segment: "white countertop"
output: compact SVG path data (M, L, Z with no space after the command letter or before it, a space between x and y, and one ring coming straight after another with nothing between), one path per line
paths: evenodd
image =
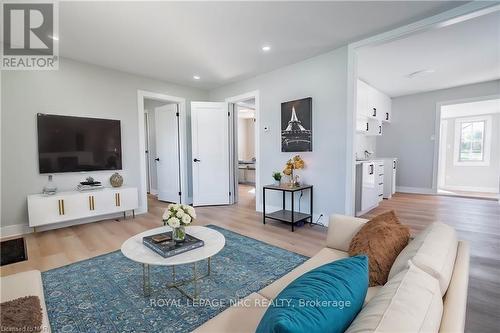
M355 164L358 165L365 163L373 163L381 161L392 160L397 160L397 158L393 157L375 157L365 160L356 160Z

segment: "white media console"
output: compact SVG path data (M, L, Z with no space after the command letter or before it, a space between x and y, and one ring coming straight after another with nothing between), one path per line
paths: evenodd
M29 224L30 227L37 227L57 223L115 213L119 213L129 211L135 216L135 211L138 207L138 191L136 187L123 187L115 188L106 188L82 192L78 191L73 191L59 192L53 195L47 195L39 194L29 195L27 199L28 204Z

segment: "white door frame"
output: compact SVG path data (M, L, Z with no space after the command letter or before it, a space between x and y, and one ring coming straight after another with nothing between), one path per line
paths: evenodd
M233 104L253 98L255 99L255 133L254 138L255 142L255 155L256 159L255 168L255 185L256 207L256 211L262 211L262 206L260 202L261 196L260 189L261 185L260 176L260 167L261 163L260 152L260 94L259 90L252 91L235 96L226 98L225 102L229 104ZM237 123L235 119L238 117L234 115L234 108L229 107L229 112L231 112L230 141L230 153L235 151L235 145L234 134L237 133ZM230 169L230 185L232 189L236 189L238 173L238 169L237 156L233 156L232 161L233 168ZM235 198L237 194L230 196L231 203L235 203ZM229 155L232 156L232 153Z
M443 106L458 104L462 104L475 102L487 100L500 99L500 94L493 94L495 95L482 96L462 99L443 101L436 103L435 122L435 131L433 169L433 174L432 189L434 193L438 193L440 185L439 169L441 160L440 159L440 151L441 145L440 141L441 137L441 110Z
M179 116L179 132L180 150L179 154L181 170L180 169L181 179L181 203L188 204L187 156L187 139L186 135L187 129L186 99L181 97L172 96L159 93L142 90L137 90L138 114L139 145L140 167L139 207L139 213L143 213L148 212L146 174L146 168L145 143L144 107L144 99L150 99L165 102L170 102L178 104Z
M348 45L347 50L347 118L346 126L347 130L346 145L346 158L345 213L354 216L355 212L355 158L354 154L355 150L356 116L356 81L358 77L357 68L357 51L359 48L377 45L391 41L408 37L415 34L430 30L434 30L485 15L500 10L500 4L493 2L479 2L473 1L447 11L393 30L376 35Z
M151 153L150 148L150 144L149 140L150 136L150 125L149 112L148 110L144 110L145 120L145 132L144 134L146 139L145 140L145 152L147 149L146 168L147 178L146 176L147 189L151 195L152 194L153 187L152 189L151 174L151 170L150 155Z

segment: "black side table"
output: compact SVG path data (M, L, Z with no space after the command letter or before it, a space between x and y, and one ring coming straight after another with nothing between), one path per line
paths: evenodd
M294 224L309 219L310 224L312 224L313 200L313 185L302 185L291 187L287 184L285 185L265 185L263 188L263 224L265 224L267 218L289 223L291 224L291 229L293 233L294 230ZM310 213L308 214L294 211L294 195L296 191L310 190ZM281 191L283 195L282 204L282 209L271 213L266 213L266 190L270 190ZM286 192L291 192L291 210L286 210L285 207Z

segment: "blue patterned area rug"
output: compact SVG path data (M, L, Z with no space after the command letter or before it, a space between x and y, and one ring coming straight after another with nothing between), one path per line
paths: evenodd
M200 300L193 303L175 289L168 289L164 286L171 282L171 269L167 267L151 267L151 296L145 297L143 293L142 265L125 258L119 250L112 253L100 256L42 273L47 308L53 332L189 332L224 310L238 299L244 297L265 287L305 261L307 257L246 237L216 226L208 226L219 231L226 237L226 244L224 249L212 258L212 270L210 275L199 282ZM176 267L177 279L192 277L192 264ZM206 265L200 262L198 275L206 273ZM185 287L190 293L194 290Z

